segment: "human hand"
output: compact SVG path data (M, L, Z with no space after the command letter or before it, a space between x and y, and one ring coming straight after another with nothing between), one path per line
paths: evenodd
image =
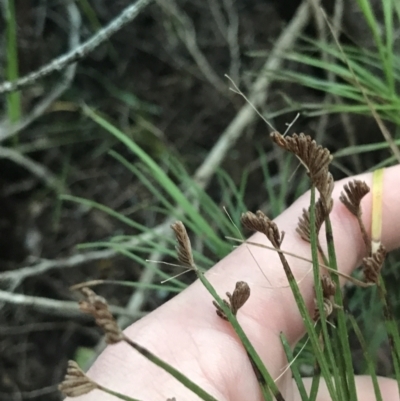
M192 286L155 311L126 329L125 334L176 368L219 400L224 401L263 400L252 366L244 349L232 327L216 315L210 294L197 280ZM238 319L272 376L278 377L287 363L279 337L280 332L284 333L291 345L295 345L305 332L304 325L277 254L273 251L255 247L241 245L206 274L219 295L233 290L237 281L246 281L251 289L251 296L238 314ZM111 389L144 401L163 401L174 396L177 401L198 399L195 395L169 375L124 344L120 343L108 347L100 356L88 373L95 381ZM356 220L337 199L347 179L336 183L333 194L334 206L331 216L339 269L348 275L360 262L366 252ZM400 165L385 170L383 194L383 219L382 242L389 251L400 245ZM295 231L298 219L303 209L310 204L308 192L275 220L280 230L286 233L282 249L310 259L310 245L302 240ZM311 263L287 256L288 261L297 280L304 278L299 285L310 312L314 307L313 274L306 275ZM277 381L285 401L300 401L289 371ZM358 399L365 401L375 400L371 379L364 376L357 378ZM380 378L380 385L384 400L399 400L397 383L389 379ZM371 195L367 194L362 201L363 217L367 230L371 225ZM98 400L102 401L115 400L112 396L95 391L77 399L84 401ZM323 401L331 400L322 383L318 400ZM255 234L252 241L269 245L267 239L260 234ZM354 178L363 180L371 187L372 174L364 174ZM260 267L268 278L269 284L261 272ZM305 380L306 387L310 381Z

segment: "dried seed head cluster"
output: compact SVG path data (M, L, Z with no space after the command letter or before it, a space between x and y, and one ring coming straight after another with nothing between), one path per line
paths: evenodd
M288 151L296 155L301 162L306 168L312 182L318 190L323 201L327 209L330 209L332 201L331 196L333 189L334 182L332 176L329 172L329 165L332 159L332 157L328 149L319 145L309 136L302 133L284 137L284 136L277 132L273 132L271 135L272 140L279 146Z
M86 394L95 389L100 388L97 384L87 377L85 373L83 372L75 361L68 361L68 365L67 372L63 381L57 388L64 394L69 397L77 397Z
M196 266L194 262L191 245L190 239L187 233L186 229L184 225L181 221L177 221L171 225L172 230L174 231L177 242L176 251L177 249L178 258L179 262L184 266L190 269L196 270Z
M336 289L336 285L332 279L329 274L323 274L320 279L321 281L323 299L324 309L325 316L328 317L333 311L336 306L334 302L334 297ZM314 320L319 320L320 314L318 309L316 306L314 313ZM316 299L315 302L316 304Z
M228 301L224 300L223 301L225 304L231 311L233 315L236 315L239 309L243 306L250 296L250 288L246 282L240 281L236 283L235 289L232 294L228 292L226 294L228 298ZM218 316L225 320L228 320L226 315L222 309L215 300L213 303L216 308L216 312Z
M296 231L304 241L311 242L311 229L310 214L310 210L303 209L302 215L299 219L298 225ZM331 203L329 210L320 198L315 204L315 221L316 231L317 236L324 222L328 216L332 209L333 203Z
M79 306L82 312L90 314L94 317L97 325L102 328L105 333L105 339L108 344L114 344L119 342L125 339L125 337L114 318L109 310L108 304L104 298L99 296L93 291L86 287L81 289L81 292L85 295L86 299L79 302Z
M381 244L377 251L370 256L363 259L363 269L365 281L369 283L373 283L377 284L379 279L379 275L383 266L387 253L386 248Z
M370 239L363 222L362 217L361 201L366 194L369 193L370 189L366 183L362 181L358 180L353 180L344 186L344 189L341 194L339 199L345 206L357 219L361 232L363 240L368 252L369 257L372 251Z
M242 214L241 219L242 225L251 231L256 231L264 234L276 248L280 248L284 235L280 233L278 228L275 222L271 220L261 211L257 211L256 214L248 211Z
M361 213L360 203L364 196L370 192L370 188L365 182L358 180L353 180L344 186L344 191L341 193L340 200L354 216L359 216Z
M387 252L384 246L381 243L376 251L372 251L371 241L364 225L362 218L361 200L362 200L364 196L370 192L370 188L365 182L358 180L353 180L344 186L344 191L341 193L340 200L353 215L357 218L363 239L367 249L368 256L363 259L363 269L365 281L369 283L377 284L379 279L379 275L383 266Z

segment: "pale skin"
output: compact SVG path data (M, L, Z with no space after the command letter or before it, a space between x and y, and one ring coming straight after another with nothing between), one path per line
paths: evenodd
M147 348L185 374L219 400L224 401L262 400L260 389L245 351L229 324L217 316L209 294L197 280L192 286L161 307L128 328L125 333L136 342ZM278 377L286 365L286 361L279 337L281 331L294 346L304 333L304 327L281 264L275 252L260 248L241 245L209 271L208 278L221 296L227 291L232 292L237 281L246 281L251 289L251 297L238 313L239 321L274 378ZM178 401L199 399L168 374L149 362L125 343L107 347L87 374L108 388L144 401L163 401L174 396ZM337 199L347 179L336 183L333 196L334 208L331 214L339 268L342 273L349 274L358 266L366 252L356 220ZM383 196L383 221L382 242L390 251L400 246L400 165L385 170ZM280 230L286 233L281 249L309 258L311 253L309 244L300 239L295 230L298 218L303 208L308 206L309 198L308 192L275 220ZM312 311L314 295L312 274L307 274L311 263L288 256L289 262L308 306ZM300 401L289 372L277 382L286 401ZM370 377L357 377L358 400L369 401L375 400ZM397 384L389 379L379 378L384 401L399 401ZM362 200L363 218L368 231L371 225L371 194ZM78 399L84 401L110 401L116 399L97 390ZM323 401L331 400L322 383L318 400ZM252 241L269 245L268 240L260 234L252 236ZM372 174L364 174L353 178L362 179L371 187Z

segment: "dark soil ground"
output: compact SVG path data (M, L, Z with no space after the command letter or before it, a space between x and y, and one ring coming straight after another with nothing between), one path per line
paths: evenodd
M112 148L132 159L124 147L81 114L79 107L83 102L100 112L132 137L155 159L168 152L178 157L191 174L200 164L243 103L243 99L229 91L226 81L226 94L221 93L206 80L177 33L172 16L152 4L136 20L89 56L80 62L72 85L39 119L18 134L17 140L4 143L40 163L64 182L65 192L101 203L151 227L162 220L151 208L155 201L150 193L118 162L107 154ZM47 260L63 259L77 253L76 244L106 239L117 234L129 235L136 232L105 214L78 204L59 200L56 193L30 172L10 160L0 159L0 272L12 271ZM88 318L61 309L51 312L32 306L0 303L0 400L57 400L61 398L56 388L64 373L67 360L73 358L79 347L95 348L102 336ZM49 2L16 0L20 74L25 74L45 64L67 49L68 23L64 1ZM232 3L239 17L240 85L244 92L266 58L251 57L250 51L269 51L298 6L299 1L257 0L238 0ZM121 257L80 264L72 268L60 268L24 279L13 289L9 281L0 279L0 289L15 293L58 300L77 300L78 296L69 290L70 285L90 279L135 280L140 272L140 267ZM197 0L178 1L179 7L192 22L196 30L198 45L219 78L231 68L231 58L226 42L210 12L210 2ZM238 185L243 168L257 160L259 147L266 152L272 151L267 128L261 120L248 128L232 150L222 166ZM130 1L83 0L76 3L82 16L81 41L86 40L101 26L112 20ZM284 108L288 98L299 103L306 101L322 102L325 94L283 82L273 84L266 108L270 113ZM331 116L320 138L333 151L349 145L349 139L337 116ZM24 114L61 79L57 73L22 91L22 105ZM267 193L259 184L262 179L261 169L256 166L250 175L245 200L249 210L265 205ZM343 23L344 38L368 46L365 28L355 10L347 9ZM380 134L366 117L351 117L358 128L356 140L359 144L381 140ZM100 291L113 305L125 306L133 292L126 288L102 287ZM343 160L342 164L351 174L365 170L379 160L379 153L357 160ZM295 131L315 135L319 120L302 115L295 125ZM141 311L150 311L163 301L158 294L150 293ZM289 113L274 119L273 124L283 129L296 113ZM213 181L207 191L217 201L222 198L218 183ZM279 183L279 163L270 162L271 173ZM305 33L315 35L315 23L311 22ZM296 188L291 188L285 201L291 203ZM344 177L343 171L334 170L336 178ZM285 68L306 68L286 63ZM322 74L310 69L309 74ZM221 11L223 2L216 2Z

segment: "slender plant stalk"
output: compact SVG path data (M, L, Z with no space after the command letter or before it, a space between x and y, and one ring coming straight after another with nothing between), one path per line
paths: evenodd
M140 401L140 400L130 397L120 393L107 388L102 386L99 386L99 390L125 401Z
M397 324L390 307L389 302L387 295L387 291L382 277L381 276L378 285L378 293L383 306L383 311L385 323L390 345L393 364L394 365L395 375L397 381L399 394L400 396L400 341L399 332Z
M367 363L369 373L373 384L376 401L383 401L375 369L375 363L371 358L369 353L367 344L362 333L358 324L353 316L349 314L349 318L363 351L364 357Z
M319 371L315 373L314 374L311 386L309 398L309 401L316 401L318 393L319 386L321 377L321 375L320 371ZM305 400L307 400L307 398L302 399L302 401ZM319 366L318 369L319 370Z
M125 337L125 341L147 359L156 365L170 374L182 384L189 389L199 396L202 400L207 401L217 401L216 398L211 395L183 374L173 367L159 358L148 350L135 342L131 340L127 337Z
M309 399L304 385L303 380L300 373L291 348L286 338L282 332L280 338L291 370L298 390L302 401L306 401Z
M391 349L392 358L395 372L395 376L398 384L399 393L400 395L400 339L398 327L390 306L384 281L381 275L377 284L378 294L383 306L383 311L385 323ZM372 253L376 252L381 243L382 221L383 182L384 174L384 169L374 171L373 175L372 198L372 224L371 231L372 235L371 242Z
M317 358L317 360L325 380L331 397L335 399L337 392L340 392L341 388L338 384L339 376L337 367L335 363L327 326L324 308L323 296L320 275L320 269L318 257L318 242L315 221L316 223L315 206L316 202L315 195L316 190L314 184L311 187L310 214L310 235L311 247L313 266L314 282L317 304L320 315L320 320L322 332L322 336L330 363L329 364L333 370L333 375L335 382L335 386L332 385L329 369L326 373L323 366Z
M221 308L225 314L233 328L239 337L249 356L261 375L264 383L260 383L260 387L266 387L262 390L264 395L268 394L270 390L277 401L285 401L272 377L254 348L238 321L236 317L222 300L214 288L204 275L204 274L197 270L196 272L199 279Z
M340 346L344 360L346 377L344 383L346 386L348 394L350 400L357 398L354 376L354 371L352 362L350 345L349 343L348 332L345 313L343 307L343 298L340 286L339 276L334 275L334 279L336 283L335 303L339 306L337 314L339 340ZM329 264L331 268L337 271L338 270L335 247L331 222L329 216L328 217L325 222L326 232L326 236L328 247Z

